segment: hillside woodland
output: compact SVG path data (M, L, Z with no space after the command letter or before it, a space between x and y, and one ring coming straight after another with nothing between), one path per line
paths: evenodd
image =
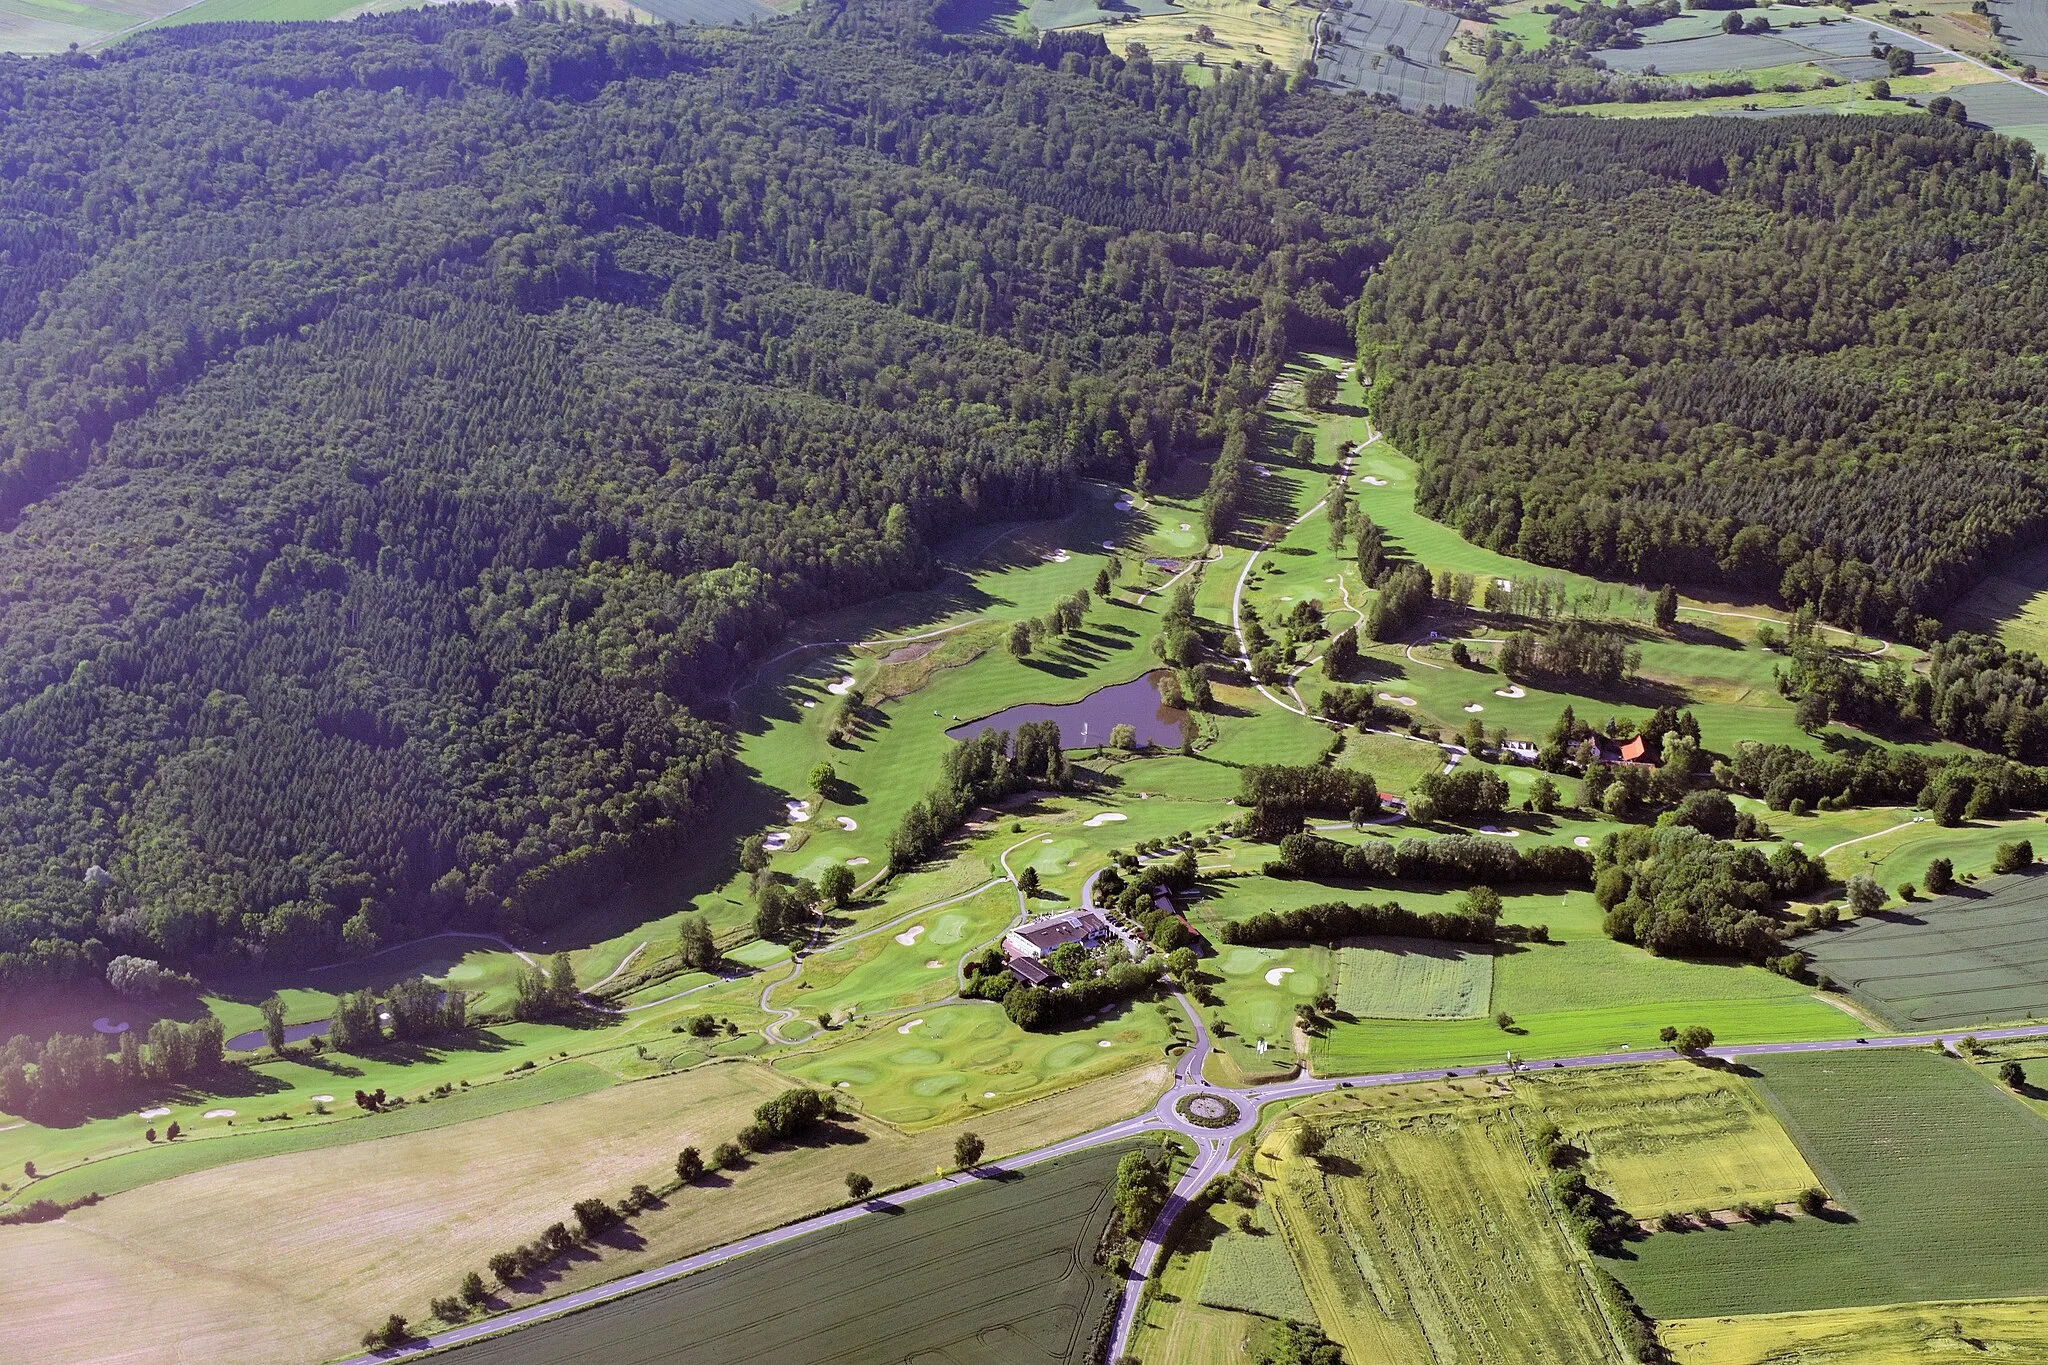
M204 25L141 35L103 52L0 64L0 984L96 979L116 953L181 964L314 962L450 924L514 929L555 924L653 859L674 856L729 768L732 690L791 615L929 580L939 538L972 523L1058 511L1081 475L1130 478L1237 443L1290 349L1364 342L1379 372L1381 420L1425 461L1427 511L1531 559L1628 575L1721 577L1867 624L1909 629L2035 523L2043 209L2030 150L1934 120L1594 125L1415 119L1266 70L1231 71L1206 88L1090 39L947 37L918 5L854 0L748 30L682 30L460 5L318 26ZM2005 707L2039 708L2024 668Z

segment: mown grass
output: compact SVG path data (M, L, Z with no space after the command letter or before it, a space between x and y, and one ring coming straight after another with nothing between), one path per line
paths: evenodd
M2048 1360L2048 1299L1998 1301L1956 1301L1902 1304L1801 1313L1688 1319L1659 1323L1659 1337L1680 1365L1954 1365L1991 1359Z
M1255 1159L1315 1314L1351 1359L1403 1365L1452 1359L1477 1365L1544 1360L1591 1363L1620 1360L1582 1254L1574 1248L1539 1189L1541 1179L1518 1120L1507 1106L1491 1098L1461 1098L1425 1109L1409 1106L1385 1117L1370 1112L1316 1116L1329 1137L1321 1158L1292 1155L1286 1127L1262 1144Z
M1661 1319L1855 1307L1953 1298L2037 1295L2048 1291L2048 1247L2038 1235L2048 1216L2048 1190L2037 1177L2048 1156L2048 1125L1965 1064L1921 1051L1891 1053L1782 1055L1753 1060L1763 1084L1815 1171L1852 1218L1808 1218L1723 1231L1657 1235L1612 1265L1646 1311Z
M1253 1230L1245 1231L1232 1216L1229 1225L1217 1232L1209 1249L1207 1269L1200 1283L1199 1302L1206 1307L1256 1315L1280 1322L1315 1322L1314 1311L1280 1232L1271 1200L1266 1200L1249 1212ZM1230 1205L1219 1205L1215 1211L1227 1216L1244 1213Z
M1338 950L1336 999L1339 1012L1359 1018L1452 1019L1475 1018L1489 1013L1493 978L1493 953L1484 948L1419 939L1385 938L1348 942Z
M1146 1297L1135 1322L1127 1354L1148 1365L1241 1365L1270 1331L1265 1321L1249 1314L1209 1307L1199 1301L1214 1243L1224 1235L1227 1207L1203 1207L1188 1214L1178 1241L1154 1274L1154 1289Z
M1755 1089L1740 1076L1683 1062L1537 1076L1524 1097L1546 1113L1569 1141L1589 1154L1589 1177L1622 1207L1639 1218L1653 1218L1669 1210L1726 1209L1747 1201L1785 1202L1819 1182L1802 1155Z

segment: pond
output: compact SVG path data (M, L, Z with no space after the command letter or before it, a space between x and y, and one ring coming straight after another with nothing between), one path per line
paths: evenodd
M331 1029L332 1020L322 1020L288 1026L284 1030L286 1044L301 1042L310 1037L327 1033ZM266 1046L265 1033L259 1029L229 1037L225 1045L229 1051L255 1051Z
M986 717L953 727L946 732L951 739L966 740L989 728L1014 731L1021 724L1051 720L1060 726L1062 746L1066 748L1090 748L1105 745L1115 724L1132 724L1139 744L1171 748L1180 745L1183 710L1166 706L1160 698L1160 681L1172 676L1168 670L1155 670L1128 682L1104 687L1073 703L1059 705L1038 703L1020 704Z

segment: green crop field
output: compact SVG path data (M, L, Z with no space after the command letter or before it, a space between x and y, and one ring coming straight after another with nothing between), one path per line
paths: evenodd
M1108 1188L1123 1147L1106 1147L918 1201L895 1214L864 1217L603 1306L450 1352L447 1358L465 1365L508 1365L585 1360L631 1365L688 1359L695 1365L767 1361L891 1365L906 1361L970 1360L995 1365L1083 1362L1115 1282L1091 1261L1096 1243L1112 1209Z
M1329 1135L1321 1159L1291 1155L1289 1127L1281 1128L1260 1147L1256 1162L1315 1313L1351 1360L1397 1365L1452 1360L1482 1365L1551 1360L1587 1364L1620 1360L1582 1252L1573 1245L1538 1189L1541 1178L1515 1113L1492 1099L1459 1098L1431 1106L1404 1105L1388 1115L1320 1112L1312 1120Z
M1753 1059L1764 1087L1821 1180L1851 1218L1804 1218L1730 1230L1656 1235L1612 1265L1646 1311L1660 1319L1785 1312L1965 1297L2048 1294L2048 1246L2038 1234L2048 1217L2048 1188L2038 1178L2048 1155L2048 1125L1962 1062L1919 1052L1787 1055Z
M1489 1013L1493 976L1493 955L1491 949L1419 939L1381 938L1349 942L1338 951L1336 999L1339 1011L1360 1018L1452 1019L1477 1017Z
M1234 1225L1216 1232L1209 1248L1207 1269L1199 1290L1199 1302L1208 1307L1261 1316L1281 1322L1315 1322L1314 1312L1276 1222L1271 1200L1261 1202L1250 1214L1253 1226L1251 1232ZM1233 1206L1221 1205L1215 1212L1231 1215Z
M1149 1365L1240 1365L1272 1331L1266 1317L1211 1307L1199 1301L1216 1243L1226 1235L1225 1217L1235 1220L1234 1205L1203 1205L1190 1212L1179 1228L1176 1241L1155 1272L1153 1291L1142 1301L1127 1354ZM1305 1320L1312 1320L1312 1310L1305 1311Z
M1812 955L1816 968L1843 985L1855 1000L1900 1030L1965 1027L2048 1015L2048 948L2039 929L2044 906L2048 904L2048 879L2027 875L2004 876L1938 900L1891 908L1881 915L1803 937L1798 943Z
M1683 1061L1634 1067L1541 1075L1524 1091L1590 1159L1589 1178L1632 1215L1650 1219L1668 1210L1725 1209L1746 1201L1784 1202L1818 1182L1799 1150L1751 1084L1738 1076Z

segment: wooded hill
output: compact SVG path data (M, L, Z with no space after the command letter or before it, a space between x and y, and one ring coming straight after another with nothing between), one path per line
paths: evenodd
M175 961L313 962L446 925L554 924L648 860L673 854L729 762L728 695L790 615L926 580L935 537L980 521L1058 510L1077 481L1210 453L1257 405L1290 348L1349 344L1349 307L1396 239L1405 245L1371 292L1367 328L1387 383L1383 418L1429 462L1429 509L1535 559L1671 576L1641 545L1679 547L1683 517L1756 520L1765 540L1722 533L1740 572L1775 584L1786 530L1874 567L1811 569L1873 617L1947 592L2034 515L2020 441L2034 381L2020 337L2041 284L2031 152L1934 123L1446 127L1244 69L1203 88L1089 38L949 38L904 0L850 0L750 30L675 30L462 5L326 25L201 25L140 35L105 53L0 62L0 983L95 978L114 952ZM1651 527L1578 544L1566 527Z

